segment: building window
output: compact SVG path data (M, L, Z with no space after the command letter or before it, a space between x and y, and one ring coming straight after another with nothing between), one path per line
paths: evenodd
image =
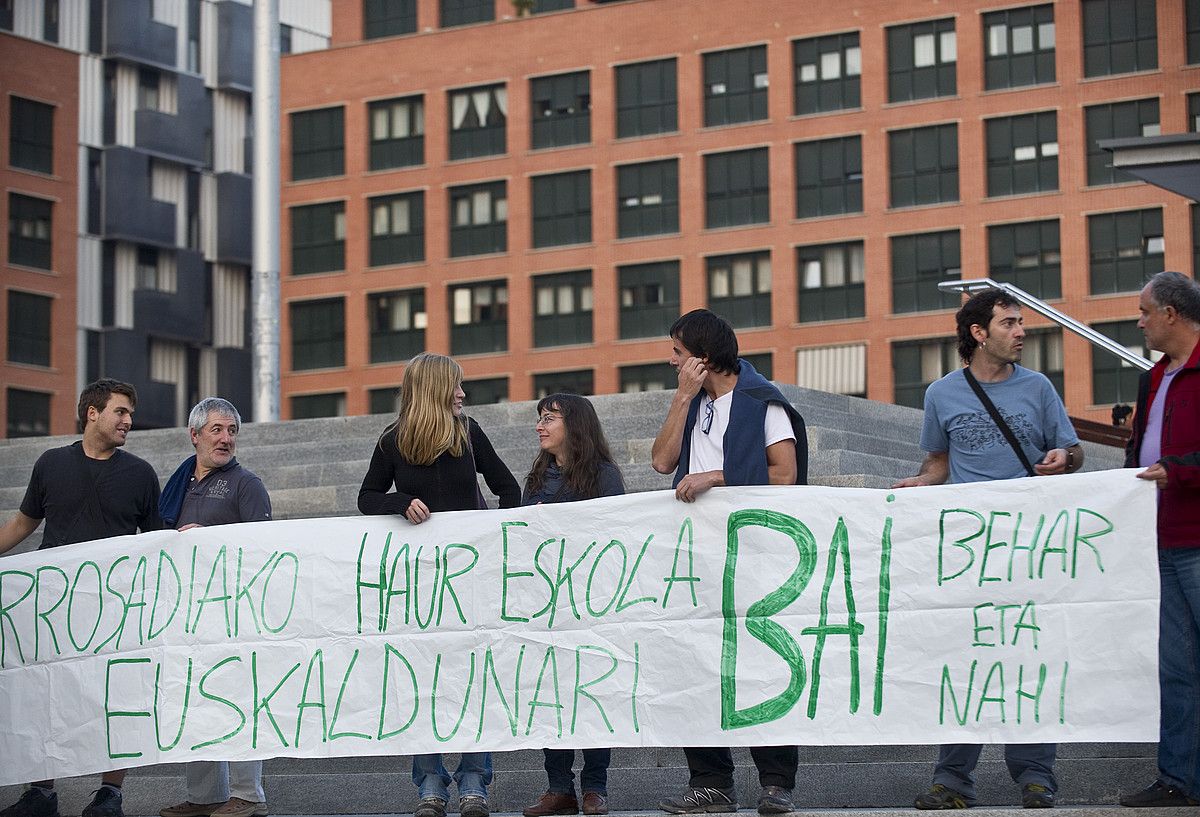
M1195 278L1200 275L1200 205L1192 204L1190 208L1192 234L1193 264L1192 277Z
M377 363L407 360L425 350L425 332L427 321L424 292L421 288L409 290L370 294L367 305L370 330L370 363Z
M345 392L336 393L291 396L290 400L291 404L291 418L296 420L346 416Z
M1058 147L1056 113L1048 111L1039 113L986 120L987 148L987 188L989 197L1058 190Z
M1185 0L1186 32L1186 56L1188 64L1195 64L1200 63L1200 0Z
M616 89L617 138L623 138L677 131L677 103L676 60L672 58L628 65L618 66L615 73Z
M947 294L938 290L937 283L946 280L957 280L961 278L960 239L958 230L893 237L891 241L892 265L892 308L893 314L953 308L962 300L957 293Z
M716 228L758 223L767 223L769 219L769 177L768 148L753 149L705 155L705 178L706 228Z
M1092 295L1124 292L1137 292L1142 288L1148 277L1164 269L1164 241L1162 210L1155 208L1128 212L1097 214L1088 217L1090 264L1090 291Z
M589 170L534 177L531 181L532 211L532 245L536 248L563 245L586 243L591 241L591 175Z
M291 26L280 22L279 31L279 47L281 55L286 55L292 53L293 49L292 40L292 34L293 30ZM197 68L191 69L198 72L198 52L197 55Z
M866 345L861 343L847 345L798 349L796 355L796 383L803 387L832 393L866 397Z
M51 297L9 290L8 301L7 361L15 363L21 363L49 367L51 362Z
M990 226L988 232L989 277L999 282L1010 283L1043 300L1061 298L1061 281L1060 228L1057 220L1042 221Z
M957 127L954 123L926 127L894 131L889 134L891 184L890 195L891 207L898 207L958 201L958 176Z
M572 272L533 277L534 329L534 346L541 347L592 343L593 297L590 269Z
M894 402L899 405L923 409L924 394L928 386L959 366L956 338L951 338L901 342L893 343L892 348L894 383Z
M796 218L807 218L859 212L863 210L861 136L839 138L797 143L795 147L796 199Z
M289 305L292 343L292 371L299 371L343 367L345 363L345 333L344 300L340 297L330 299L294 302Z
M424 108L422 96L408 97L374 102L369 105L370 126L369 169L374 170L419 165L424 162Z
M621 166L617 168L617 195L618 237L623 238L679 232L678 160L671 159Z
M136 290L171 292L176 291L176 274L165 265L160 263L160 252L157 248L139 245L136 250L135 263L135 286Z
M381 387L369 389L368 393L369 413L373 415L386 414L395 416L398 412L399 406L399 387Z
M495 16L494 0L440 0L440 26L444 28L494 20Z
M508 377L500 377L471 380L465 380L462 385L466 395L466 402L470 405L483 405L507 402L509 398Z
M1085 107L1086 138L1087 142L1087 182L1089 186L1139 181L1126 172L1110 166L1111 154L1099 147L1098 142L1107 139L1150 136L1161 134L1158 98L1131 101Z
M14 96L10 96L10 147L9 162L12 167L48 174L53 173L53 106Z
M9 237L8 260L11 264L48 270L52 268L51 233L52 202L15 193L9 193Z
M535 374L534 379L534 399L540 399L550 394L561 393L576 394L586 396L594 394L594 375L591 369L584 370Z
M985 89L990 90L1054 82L1056 78L1055 59L1056 32L1052 4L993 12L983 16L985 44Z
M500 154L506 151L506 127L507 93L503 84L454 91L449 94L451 125L449 140L449 154L451 159L460 159Z
M451 334L451 354L465 354L502 352L507 350L507 311L508 297L507 284L501 281L450 286Z
M292 181L342 175L344 171L343 107L338 107L290 114L292 147Z
M706 53L703 58L704 82L704 125L708 127L767 119L768 78L766 45Z
M1047 329L1026 330L1020 364L1047 377L1062 399L1064 392L1064 371L1061 330L1057 328Z
M455 257L505 252L507 248L506 236L507 214L506 182L501 181L453 188L448 192L451 216L450 241L450 256Z
M1122 403L1134 404L1137 399L1138 383L1141 370L1099 347L1091 346L1093 403L1099 405ZM1135 320L1093 324L1093 328L1121 345L1134 354L1149 358L1150 351L1145 344L1145 339Z
M708 286L708 308L724 317L736 328L771 326L771 293L772 289L770 252L760 252L708 257L707 262Z
M161 76L157 70L143 67L138 69L138 84L136 110L144 110L159 111L162 98L160 91Z
M619 368L620 389L621 393L636 393L648 391L658 391L676 388L678 381L677 374L668 363L657 363L623 366Z
M553 11L572 9L576 6L574 0L534 0L533 4L532 13L537 14Z
M1188 94L1187 100L1188 110L1188 131L1193 133L1200 132L1200 93Z
M0 30L9 31L13 31L14 25L14 4L15 0L0 0Z
M773 355L769 352L764 353L748 354L740 355L741 359L749 363L751 367L765 378L769 380L773 379Z
M58 43L59 39L59 0L43 0L43 38L46 42L53 43Z
M618 268L620 338L662 338L680 314L680 274L678 261L661 262L622 266Z
M800 322L822 321L864 317L865 313L864 285L865 277L864 244L860 241L797 247L798 293L798 318Z
M50 395L46 393L28 391L14 388L8 388L6 397L7 401L7 413L6 436L11 439L16 438L49 435L50 403ZM10 8L9 28L11 28L11 10Z
M586 143L590 142L590 74L586 71L531 79L532 147L536 149Z
M955 21L950 18L887 28L888 56L888 102L900 102L956 94L956 44Z
M340 201L291 208L292 234L292 275L301 275L344 270L345 218L345 203Z
M1151 70L1158 67L1157 44L1156 0L1083 0L1081 8L1083 28L1083 50L1084 73L1087 77Z
M794 113L799 115L838 110L857 108L861 106L861 51L858 32L797 40L793 45L794 87Z
M424 192L417 191L404 194L372 198L368 201L371 215L370 238L370 267L424 261Z
M412 33L417 31L417 0L364 0L363 11L363 38L370 39Z

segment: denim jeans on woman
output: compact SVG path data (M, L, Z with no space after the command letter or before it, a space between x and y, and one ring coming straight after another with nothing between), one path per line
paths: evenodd
M452 779L455 783L460 796L473 795L487 797L487 786L492 782L493 774L491 756L490 752L468 752L462 753L459 765L452 778L446 769L440 753L413 756L413 782L417 786L420 798L437 797L445 801L449 801L448 786Z

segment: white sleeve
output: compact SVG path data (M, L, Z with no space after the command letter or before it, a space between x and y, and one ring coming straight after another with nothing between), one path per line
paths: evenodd
M788 413L781 405L772 401L768 406L764 422L764 428L765 446L767 447L784 440L795 440L795 436Z

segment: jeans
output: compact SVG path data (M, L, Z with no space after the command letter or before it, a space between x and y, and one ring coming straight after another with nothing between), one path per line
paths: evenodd
M714 747L684 749L690 773L689 786L694 787L707 787L727 789L734 787L732 752L728 748ZM794 788L798 762L798 750L796 746L751 747L751 754L758 771L761 786L776 786L789 790Z
M1200 793L1200 548L1162 548L1158 552L1161 591L1159 645L1160 719L1160 740L1158 748L1159 777L1166 784L1178 788L1193 797Z
M572 767L576 751L568 749L543 749L544 757L544 765L548 778L548 791L557 794L569 794L574 792L574 778ZM582 791L607 795L607 771L611 758L611 749L605 748L582 749L583 767L580 773L580 780Z
M1057 781L1053 772L1057 744L1006 744L1005 749L1005 761L1012 779L1021 785L1038 784L1045 786L1052 793L1057 791ZM941 746L933 778L935 784L939 783L961 793L969 805L976 801L974 773L983 746L976 744L947 744Z
M261 781L262 764L260 760L248 761L194 761L186 765L187 801L200 804L223 803L233 797L237 797L250 802L260 803L266 800Z
M487 796L487 787L492 781L493 776L491 756L490 752L463 752L458 767L452 778L444 767L441 753L418 755L413 756L413 766L412 777L421 798L436 797L448 802L448 786L452 779L457 785L460 797L470 795Z

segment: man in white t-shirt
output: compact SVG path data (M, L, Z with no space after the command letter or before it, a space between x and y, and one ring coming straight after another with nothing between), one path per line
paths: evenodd
M652 465L659 473L675 473L674 484L678 500L691 503L709 488L726 485L806 484L807 478L807 441L803 419L777 388L739 357L736 335L726 320L702 308L680 317L670 329L672 348L670 363L678 371L678 387L652 450ZM680 797L661 800L660 808L670 813L681 814L737 811L732 756L728 748L685 748L690 774L689 788ZM796 746L753 747L751 751L763 789L757 805L760 814L791 813L798 757Z

